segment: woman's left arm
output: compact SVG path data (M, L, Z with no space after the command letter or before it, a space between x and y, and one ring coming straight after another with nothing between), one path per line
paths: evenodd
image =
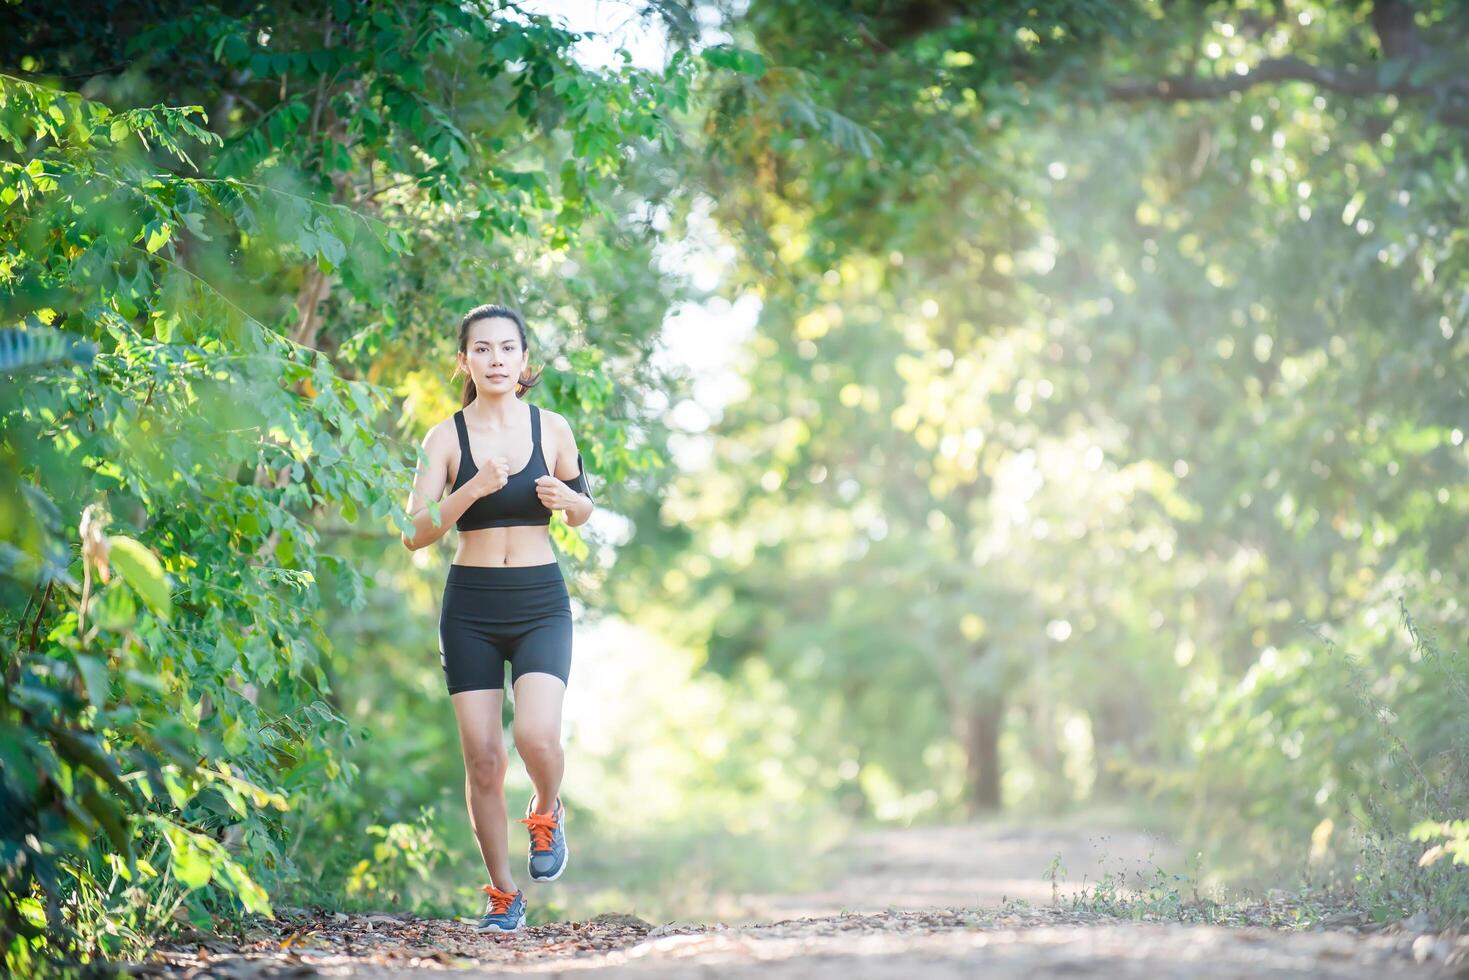
M555 471L552 475L539 478L537 482L537 492L544 505L551 509L565 511L565 521L568 526L579 526L589 519L595 507L591 493L591 489L571 427L562 415L548 415L554 421L549 427L557 444Z

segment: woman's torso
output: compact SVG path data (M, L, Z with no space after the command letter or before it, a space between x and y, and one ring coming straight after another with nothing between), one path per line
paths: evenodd
M464 483L478 468L477 460L486 462L498 455L506 457L510 475L502 490L478 499L456 523L473 525L488 520L507 523L503 526L459 528L454 565L541 565L557 560L549 540L549 512L535 497L535 479L555 471L554 449L545 445L539 410L529 403L530 426L506 434L506 441L496 446L474 438L460 412L452 419L457 432L456 455L451 464L451 491Z

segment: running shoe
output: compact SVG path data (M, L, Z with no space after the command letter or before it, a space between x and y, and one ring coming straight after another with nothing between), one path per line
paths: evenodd
M563 805L558 795L553 813L549 814L534 813L534 798L528 806L526 819L518 821L527 825L531 837L528 855L528 871L533 880L546 882L557 879L565 869L568 852L563 826L565 814Z
M526 901L523 891L518 889L513 893L495 888L492 883L481 887L489 896L485 913L476 926L476 932L515 932L524 925L526 914Z

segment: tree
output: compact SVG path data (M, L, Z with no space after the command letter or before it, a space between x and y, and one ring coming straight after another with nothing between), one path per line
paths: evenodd
M643 164L678 148L673 121L697 65L678 54L663 72L586 70L568 56L573 34L497 3L331 4L326 6L137 4L99 21L90 7L24 8L0 45L0 195L4 248L0 300L13 354L0 408L4 469L6 640L0 752L7 849L1 942L10 971L32 972L48 960L138 950L180 910L197 925L230 911L270 911L269 894L296 879L292 815L347 793L357 774L346 753L359 734L341 704L324 614L337 606L359 611L403 514L417 428L448 401L448 377L428 385L420 360L452 358L450 322L475 301L537 294L548 407L573 403L601 419L583 438L593 470L609 480L654 463L628 439L640 423L642 390L663 383L641 365L676 282L647 268L648 232L623 217L628 193L671 194ZM376 525L364 563L332 531ZM570 281L546 273L572 254L584 273ZM403 416L393 404L425 392ZM587 546L560 528L574 553Z
M1014 704L1042 727L1024 729L1011 760L1045 771L1061 716L1072 713L1095 746L1093 779L1120 789L1126 779L1198 794L1211 821L1227 823L1212 766L1190 781L1191 746L1223 704L1211 697L1278 655L1316 643L1299 621L1335 623L1386 656L1393 639L1348 619L1406 589L1454 626L1464 535L1464 330L1456 228L1463 225L1459 80L1445 69L1467 24L1456 5L1380 3L1348 11L1209 3L1161 17L1150 4L854 5L818 22L799 3L754 3L731 22L750 70L731 79L708 127L717 216L745 248L733 291L756 289L764 302L748 374L751 397L732 406L713 431L718 477L700 474L701 499L674 510L696 528L688 548L717 556L674 600L682 606L702 595L713 612L687 618L690 642L707 644L713 663L758 656L843 710L829 765L853 751L884 753L886 774L910 795L944 782L950 744L967 756L969 802L993 806L990 748ZM1292 831L1338 810L1316 791L1342 782L1350 752L1287 776L1312 802L1283 808ZM933 709L948 719L916 730L893 725ZM888 696L876 703L853 697L856 679ZM1071 787L1042 777L1043 792L1068 798ZM1288 683L1311 685L1299 659ZM1428 753L1447 743L1419 728ZM932 662L961 650L955 670Z

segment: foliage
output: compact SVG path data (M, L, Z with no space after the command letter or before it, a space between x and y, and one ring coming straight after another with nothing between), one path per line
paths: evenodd
M0 43L0 313L6 383L0 395L6 609L0 793L4 794L3 946L7 971L35 973L50 961L135 955L166 931L247 912L271 913L271 896L301 878L300 839L313 802L346 798L360 769L352 755L365 731L344 712L327 616L364 610L378 555L399 536L421 415L388 412L414 384L403 354L416 349L448 362L458 312L489 295L527 295L532 281L517 255L580 253L590 288L547 289L536 310L567 322L548 338L547 407L603 410L599 425L580 433L588 460L605 480L652 463L627 443L633 393L613 388L651 341L624 321L661 301L636 265L582 237L593 223L622 233L616 194L638 146L674 146L665 115L681 107L694 65L680 57L663 73L583 70L566 52L574 37L543 19L511 16L497 4L421 3L176 7L98 29L85 10L22 8L20 29ZM402 838L403 820L379 825L417 873L432 866L433 836ZM613 278L643 306L598 307L595 329L584 329L595 283ZM323 530L370 526L368 559L331 545ZM393 888L386 868L362 887ZM574 551L587 546L563 527L558 538Z
M432 826L433 813L431 808L424 808L414 823L396 822L387 826L372 824L366 831L378 840L373 846L370 856L361 858L354 866L346 891L348 895L367 894L380 895L398 905L404 901L404 883L410 874L421 880L427 880L443 855L443 848Z
M1250 861L1277 878L1303 862L1352 864L1362 836L1402 843L1419 819L1457 819L1469 798L1449 777L1463 703L1390 629L1400 600L1453 636L1463 636L1469 475L1463 249L1465 128L1447 66L1469 28L1463 9L1453 4L1203 4L1164 18L1153 4L996 4L980 15L949 4L848 4L853 30L834 39L806 5L769 0L732 19L736 44L759 53L763 74L730 79L719 102L739 124L717 125L705 183L719 190L715 215L744 245L728 292L757 291L763 308L747 350L746 390L708 430L713 466L677 485L665 508L689 529L672 584L673 627L721 670L760 657L789 679L803 714L824 719L810 749L877 813L938 817L1001 804L1042 809L1089 796L1143 793L1176 809L1189 842L1204 845L1221 876L1245 877ZM860 141L793 127L780 110L795 99L865 131ZM1424 907L1435 892L1391 859L1392 908ZM1305 625L1319 626L1362 662L1358 674L1334 664ZM1354 702L1364 690L1394 713L1391 739ZM647 591L638 554L629 551L624 603Z

